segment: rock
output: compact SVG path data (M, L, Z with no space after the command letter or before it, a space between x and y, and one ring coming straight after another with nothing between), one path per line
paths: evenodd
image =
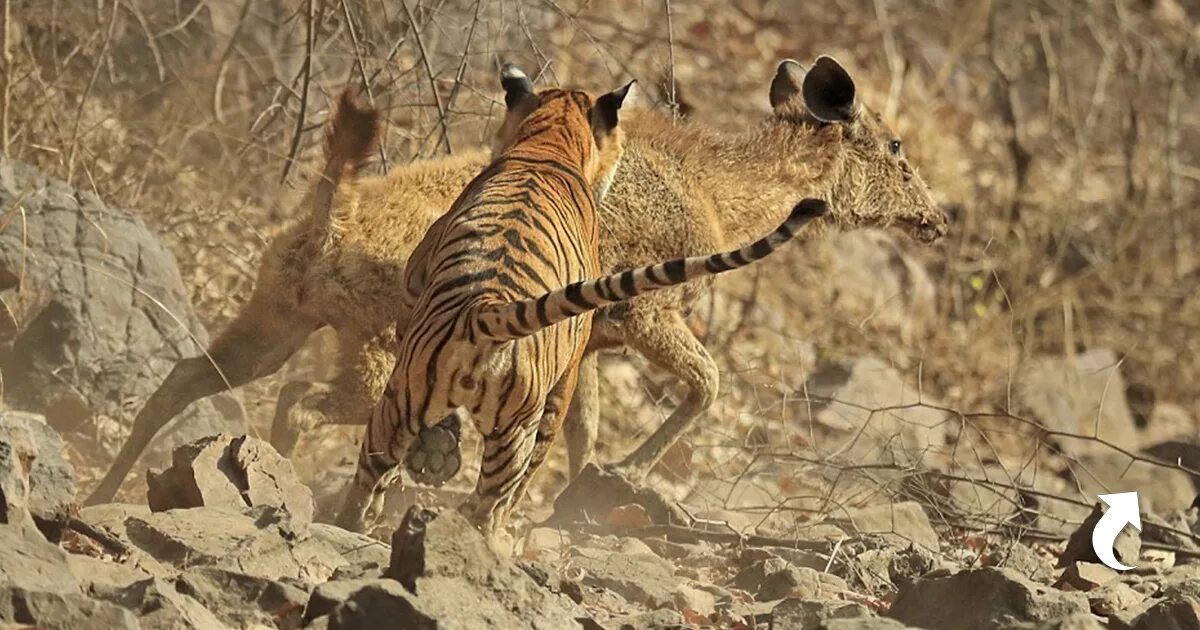
M334 580L316 586L311 593L303 609L302 622L307 623L317 618L331 614L338 606L350 599L350 597L361 589L378 581L383 578L364 579Z
M1125 382L1121 375L1117 356L1109 349L1093 349L1071 358L1044 356L1031 359L1018 371L1014 391L1015 405L1051 430L1103 439L1130 449L1138 447L1140 438L1125 396ZM1109 452L1106 446L1093 441L1056 438L1066 452L1076 455L1099 455Z
M13 588L33 592L58 593L78 593L81 587L70 571L66 552L45 540L35 529L0 525L0 587Z
M1098 615L1107 617L1121 611L1131 609L1139 606L1146 600L1146 596L1125 583L1118 581L1112 581L1091 591L1087 595L1092 612Z
M885 618L867 618L863 619L830 619L818 627L819 630L911 630L908 626L894 620Z
M1143 449L1143 453L1171 465L1177 464L1185 468L1193 470L1200 470L1200 444L1196 440L1195 434L1178 439L1159 442L1146 442L1152 445ZM1200 479L1189 475L1195 487L1200 491ZM1164 470L1164 467L1158 467L1159 470Z
M270 508L260 508L242 513L216 508L193 508L126 517L118 533L134 547L160 563L181 569L199 566L212 566L267 579L292 578L314 583L328 579L335 569L347 563L328 543L308 534L300 535L288 526L285 514ZM274 518L283 517L283 522Z
M937 310L935 285L923 265L905 252L885 231L866 229L839 233L820 243L821 267L825 267L825 276L839 278L837 283L827 283L828 301L837 312L868 317L874 326L896 330L904 336L918 335L935 323Z
M153 577L150 573L135 566L113 562L78 554L68 554L67 560L71 573L79 578L85 590L92 591L98 589L119 590L127 587L134 583L146 580Z
M690 610L704 616L710 616L715 612L717 604L717 597L714 593L689 585L680 585L674 593L672 603L675 610Z
M587 586L610 590L633 603L651 608L656 608L672 604L680 587L673 574L675 569L669 562L653 555L641 554L629 555L617 552L600 552L594 555L572 558L571 566L583 572L582 583Z
M127 212L108 207L90 191L75 189L20 162L0 161L0 207L12 207L18 200L23 209L21 229L0 231L0 277L21 278L21 286L0 284L13 319L11 341L0 345L0 368L5 378L5 404L44 415L48 423L83 452L107 460L114 456L128 432L129 406L136 408L156 389L177 359L197 354L209 341L203 325L192 309L175 260L159 238L144 223ZM218 432L244 433L245 425L240 405L232 395L223 393L190 405L152 445L152 451L164 455L175 445Z
M523 553L526 557L533 558L545 554L556 555L560 554L568 548L571 542L569 534L564 530L559 528L535 527L529 531L524 541Z
M875 617L864 605L852 602L802 599L784 599L773 609L770 630L814 630L830 619L867 619Z
M807 428L812 422L830 433L832 437L819 437L821 452L836 453L856 462L888 462L911 463L919 461L928 449L940 449L947 444L946 412L917 405L921 400L917 388L909 385L895 368L874 357L864 357L818 367L798 394L802 399L794 405L795 422Z
M1120 578L1119 574L1115 571L1102 564L1076 561L1067 567L1055 585L1058 589L1069 587L1079 591L1091 591Z
M1179 405L1166 402L1160 402L1155 404L1148 418L1146 426L1142 428L1143 444L1155 444L1172 441L1183 441L1194 440L1198 430L1197 422L1186 409Z
M394 605L412 607L413 600L419 603L419 612L438 620L439 627L550 629L577 627L576 618L585 616L584 610L566 596L553 593L541 586L517 564L496 554L483 536L456 510L447 510L438 514L413 506L392 538L392 558L384 577L394 579L406 594L405 601ZM339 611L355 601L352 597ZM370 596L378 599L384 596L377 593ZM335 627L336 610L330 628Z
M1039 624L1031 624L1019 626L1022 628L1028 627L1032 630L1105 630L1106 626L1094 616L1090 614L1080 613L1076 613L1062 618Z
M210 506L237 509L246 507L269 506L279 507L288 513L297 527L305 528L313 521L314 504L311 490L300 482L290 461L278 454L269 444L249 436L216 435L207 437L177 448L172 455L172 466L148 478L148 500L152 511Z
M1135 460L1121 453L1108 452L1101 454L1081 457L1076 472L1080 490L1086 495L1092 496L1122 488L1136 489L1139 494L1139 506L1143 513L1165 513L1171 510L1187 509L1196 497L1196 488L1190 475L1182 471Z
M733 586L753 594L758 601L776 600L785 598L816 599L835 597L846 589L846 583L840 578L805 567L795 567L778 558L770 558L756 563L738 573L733 580Z
M337 606L330 615L328 625L329 630L370 630L385 626L397 630L436 630L440 628L509 627L515 626L489 626L485 621L486 617L479 618L480 626L440 620L439 616L424 609L422 601L394 580L382 579L372 581L359 587L348 596L345 602ZM463 609L474 610L488 603L459 600ZM454 597L453 593L446 593L446 597Z
M1131 630L1195 630L1200 629L1200 601L1186 597L1175 599L1169 599L1156 603L1145 612L1137 616L1130 625Z
M1010 569L1035 581L1049 581L1054 571L1053 563L1048 559L1022 543L1015 541L1011 541L1002 546L989 552L982 565Z
M152 578L131 585L121 590L111 591L101 589L93 593L97 598L119 605L134 612L141 627L145 630L225 630L226 626L222 623L208 610L194 599L177 591L170 583L158 578Z
M321 523L313 523L309 528L309 533L312 538L328 545L350 565L375 565L381 567L387 566L391 556L391 551L389 546L367 535L347 531L332 525Z
M1086 613L1089 609L1086 597L1080 593L1061 592L1035 583L1008 569L983 568L963 571L950 576L918 579L901 590L887 615L907 624L931 630L957 630L963 628L976 628L983 630L1006 628L1017 623L1050 621L1074 613Z
M619 507L635 504L644 508L651 522L658 524L685 523L689 521L688 516L669 499L651 489L636 485L618 473L603 469L591 463L559 494L554 503L554 511L546 525L564 525L574 522L603 521L612 510Z
M880 549L868 549L853 555L849 563L850 567L849 575L864 586L868 592L879 594L893 586L902 586L907 584L913 579L930 573L938 567L938 559L927 551L915 547L907 549L884 548Z
M1063 552L1059 557L1057 567L1062 568L1079 561L1095 563L1101 563L1091 544L1092 533L1103 514L1102 506L1097 502L1091 512L1070 536ZM1121 563L1131 566L1136 566L1141 547L1140 532L1128 524L1118 536L1114 544L1114 555Z
M837 525L857 534L880 534L885 539L902 548L914 545L936 552L940 547L939 539L921 505L915 502L910 501L862 508L848 509L831 520Z
M55 431L39 416L33 414L0 410L0 523L9 523L8 512L13 511L13 519L18 512L28 512L49 540L56 541L61 537L61 526L75 509L75 482L74 467L63 458L63 442ZM27 494L21 497L23 484ZM24 484L16 478L24 476Z
M680 612L664 609L649 612L617 617L603 627L610 627L619 630L661 630L667 628L675 628L684 627L684 619Z
M0 621L23 624L43 630L77 630L83 628L102 628L106 630L140 630L141 626L132 612L120 606L90 599L77 593L27 591L21 588L0 586Z
M213 567L201 567L187 570L179 575L174 584L177 591L192 598L210 610L222 623L238 628L257 626L288 628L300 627L301 615L310 596L304 589L290 583L257 577Z

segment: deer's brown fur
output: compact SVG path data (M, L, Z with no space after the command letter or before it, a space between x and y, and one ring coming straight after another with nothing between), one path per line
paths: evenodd
M810 72L791 60L781 63L770 89L773 114L746 132L721 134L693 121L679 123L653 111L627 116L623 122L627 137L624 161L600 211L602 272L612 272L674 258L730 249L779 224L797 197L822 197L831 203L830 223L839 228L900 225L922 240L933 240L945 233L946 219L895 144L898 140L880 118L856 100L849 76L830 58L821 58ZM276 371L316 329L328 325L338 331L340 371L333 383L285 385L277 410L271 441L288 453L299 432L323 423L355 424L365 422L393 367L396 322L403 321L401 277L407 258L430 224L451 205L459 192L489 160L488 152L476 151L396 168L387 175L346 182L338 186L333 234L315 222L315 212L276 239L264 257L254 292L247 306L210 347L209 356L182 360L137 416L131 436L89 503L109 501L151 437L190 402ZM686 325L681 311L706 290L701 282L637 298L596 314L589 351L625 345L684 381L690 390L684 401L646 442L619 465L635 476L644 474L715 400L719 378L716 363ZM576 402L565 425L572 472L577 472L590 455L598 426L595 354L581 366ZM312 243L329 237L333 246L315 250Z

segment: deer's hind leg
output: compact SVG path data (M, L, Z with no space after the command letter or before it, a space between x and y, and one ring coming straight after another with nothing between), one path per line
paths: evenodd
M688 388L687 396L658 429L631 453L615 466L618 471L635 481L643 479L677 440L692 427L696 420L714 403L719 390L719 369L711 356L689 328L680 312L650 302L632 309L624 321L619 324L619 333L628 347L641 353L645 358L679 378Z
M299 348L320 323L274 300L269 290L256 290L250 301L227 328L212 342L205 355L183 359L175 365L165 380L149 398L134 420L130 434L104 478L84 503L90 505L111 502L124 480L153 438L177 415L192 403L215 393L234 388L277 371Z
M361 425L367 422L384 389L394 367L394 337L391 332L368 338L338 331L338 372L332 382L317 382L295 381L285 384L281 390L272 424L270 442L285 457L290 456L300 436L304 433L326 424L345 425Z
M593 351L586 354L581 361L578 370L575 392L571 400L563 428L568 454L568 480L574 480L593 456L598 437L600 416L599 407L599 370L597 353Z

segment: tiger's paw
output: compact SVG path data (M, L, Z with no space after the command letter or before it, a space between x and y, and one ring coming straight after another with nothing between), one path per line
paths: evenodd
M461 466L461 451L460 447L461 429L461 422L456 413L437 425L423 428L410 448L406 457L406 466L410 476L415 483L436 487L442 485L456 474Z

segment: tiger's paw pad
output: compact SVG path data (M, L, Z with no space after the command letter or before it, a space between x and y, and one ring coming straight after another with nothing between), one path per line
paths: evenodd
M415 483L431 486L440 486L453 477L461 467L461 455L460 446L461 426L457 417L453 416L437 425L422 429L407 454L406 465L410 476Z

